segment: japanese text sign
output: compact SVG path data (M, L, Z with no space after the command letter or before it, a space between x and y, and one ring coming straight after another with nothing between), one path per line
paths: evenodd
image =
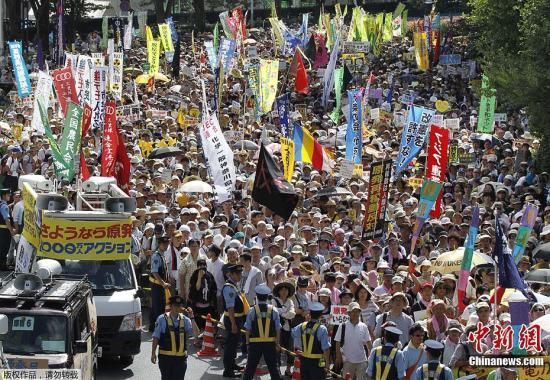
M332 305L331 308L331 324L334 325L340 325L345 323L350 320L350 318L348 314L348 310L347 306L336 305Z

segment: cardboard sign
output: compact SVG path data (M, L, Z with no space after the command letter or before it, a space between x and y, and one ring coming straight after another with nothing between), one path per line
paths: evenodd
M172 171L170 170L165 168L162 172L161 177L162 182L165 183L169 183L171 180L172 175Z
M497 122L501 123L504 122L504 123L507 122L507 114L505 113L494 113L494 121Z
M380 118L380 108L374 108L370 110L370 118L374 120L379 120Z
M355 163L349 160L343 160L340 164L340 174L342 178L349 179L353 176L354 173Z
M459 130L460 124L460 119L458 118L455 118L451 119L446 119L444 122L444 126L449 129L452 130Z
M443 126L444 121L443 119L443 115L437 114L435 114L432 119L432 124L439 125L439 126Z
M234 143L239 141L244 140L244 131L242 130L237 131L232 130L223 132L225 138L228 143Z
M350 320L350 318L348 314L347 306L333 305L331 307L331 321L330 321L332 325L340 325L345 323Z

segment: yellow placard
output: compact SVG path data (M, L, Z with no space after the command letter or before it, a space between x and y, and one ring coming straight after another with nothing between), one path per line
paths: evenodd
M355 164L354 167L353 172L353 176L355 176L362 177L363 173L363 165L361 164Z
M267 60L261 59L260 64L259 74L260 86L261 102L260 104L261 112L266 113L270 112L277 93L278 78L279 60Z
M23 236L29 243L35 247L38 247L39 243L40 234L40 230L36 221L36 204L37 194L31 187L28 183L24 183L22 191L23 202L24 208L24 227L22 232Z
M154 74L159 72L160 49L160 41L158 40L153 40L148 43L148 61L150 65L149 73Z
M449 108L449 102L445 100L438 100L435 102L435 106L437 111L442 113L446 112Z
M131 245L132 223L129 217L127 219L106 221L74 220L56 218L43 214L40 235L40 243L37 255L43 257L65 260L118 260L129 259L131 252Z
M285 179L289 182L291 182L294 171L295 161L295 148L294 141L288 138L281 138L281 154Z
M529 380L548 379L550 375L550 356L547 355L543 357L544 366L534 366L524 367L519 369L519 380ZM541 357L531 357L530 360L538 359Z
M423 179L422 178L418 178L415 177L407 179L410 186L416 189L416 188L421 187L423 183Z
M162 43L162 46L164 50L170 52L174 51L173 40L172 42L171 32L168 24L164 23L165 24L160 24L158 25L160 38Z

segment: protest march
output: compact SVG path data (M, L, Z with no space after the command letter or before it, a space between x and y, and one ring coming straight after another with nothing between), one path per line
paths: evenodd
M441 14L435 1L421 15L406 3L393 3L392 10L373 13L367 4L315 4L310 13L281 15L280 6L272 2L265 19L251 20L248 5L228 6L204 32L183 26L171 16L161 20L131 9L98 20L101 30L79 32L66 44L63 1L59 1L51 18L49 48L19 40L6 41L5 56L0 58L0 272L32 274L42 260L60 260L64 273L80 262L91 266L83 272L93 284L102 267L118 262L109 291L126 290L116 276L131 278L141 306L130 319L102 313L99 288L92 286L99 340L86 348L98 362L99 375L104 357L115 356L128 365L143 364L149 371L131 376L166 380L190 378L333 379L547 379L550 374L550 179L542 152L546 141L532 125L530 109L505 102L496 76L485 70L487 58L473 48L466 15ZM121 332L129 323L138 340L133 351L108 351L101 334L107 326ZM22 328L9 316L9 332L0 335L8 359L31 351L11 336ZM103 218L86 219L100 208L104 183L119 190L104 202ZM199 360L210 366L203 374L193 370ZM54 346L43 340L42 355ZM79 218L62 214L79 211Z

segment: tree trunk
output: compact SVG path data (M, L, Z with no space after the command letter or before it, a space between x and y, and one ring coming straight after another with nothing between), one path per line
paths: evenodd
M193 5L195 13L194 17L195 19L195 26L198 32L204 32L205 28L205 5L204 0L193 0Z
M5 17L9 19L9 23L6 32L6 41L18 40L22 40L23 37L22 34L21 24L23 17L21 13L21 6L19 0L5 0Z
M167 4L165 9L164 4L164 0L155 0L154 3L157 22L158 23L164 23L166 18L167 17L171 15L172 15L173 1L174 0L168 0Z

